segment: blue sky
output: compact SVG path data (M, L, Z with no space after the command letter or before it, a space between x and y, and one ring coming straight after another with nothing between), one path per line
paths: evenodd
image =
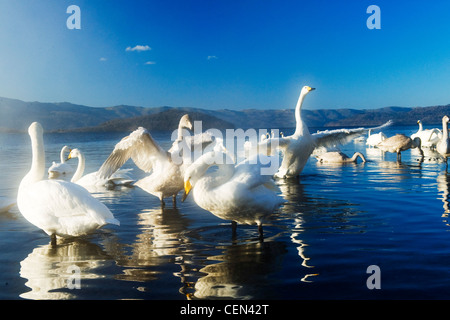
M333 1L199 0L135 1L113 0L0 0L0 96L30 101L53 102L64 101L98 107L124 104L151 107L161 106L244 109L248 108L267 109L293 108L303 84L318 88L305 99L305 109L337 108L375 108L389 106L426 106L450 103L450 0L422 1L337 0ZM70 30L66 27L67 9L72 4L81 8L81 30ZM381 8L381 30L369 30L365 23L370 16L365 9L373 4Z

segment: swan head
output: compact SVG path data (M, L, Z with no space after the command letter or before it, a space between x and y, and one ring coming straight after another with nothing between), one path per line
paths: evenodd
M444 120L442 121L448 123L450 119L449 118L447 115L445 115L442 120Z
M186 114L182 116L179 123L179 127L182 128L186 128L190 130L192 130L193 126L189 116L190 115Z
M73 149L69 149L70 151L69 156L68 154L67 160L68 160L79 157L81 155L81 151L80 153L79 149L75 148Z
M29 135L32 136L36 136L43 135L43 130L42 125L38 122L34 122L29 126L28 131Z
M314 90L316 89L309 86L304 86L301 91L301 94L304 95L305 95Z
M219 145L216 145L213 150L202 155L187 168L184 174L184 194L182 198L182 203L184 201L192 189L196 184L205 174L210 167L214 166L231 165L234 169L234 160L228 153L224 147Z

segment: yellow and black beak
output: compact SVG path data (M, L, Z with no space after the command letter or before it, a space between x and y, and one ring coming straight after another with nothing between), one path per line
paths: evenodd
M308 91L312 91L316 89L317 88L308 87Z
M186 201L185 200L192 188L192 186L189 180L186 180L184 184L184 189L185 191L182 198L182 202Z
M66 159L67 162L69 160L72 159L71 154L72 149L69 149L69 154L67 158Z

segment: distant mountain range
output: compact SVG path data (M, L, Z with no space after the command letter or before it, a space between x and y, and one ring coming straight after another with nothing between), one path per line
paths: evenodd
M47 131L118 131L129 132L140 126L157 131L170 131L177 127L179 119L183 114L188 113L193 121L198 120L203 120L203 129L214 128L222 129L229 128L284 128L295 127L294 108L273 110L260 110L256 109L236 110L225 109L219 110L213 110L194 108L187 108L159 107L151 108L123 105L101 108L78 105L66 102L58 103L25 102L16 99L0 98L0 132L25 132L32 121L39 121ZM390 107L360 110L355 109L315 110L302 110L302 117L309 127L341 127L372 126L381 124L392 119L396 125L415 125L419 119L425 124L441 124L441 120L444 115L450 115L450 103L449 105L422 107Z

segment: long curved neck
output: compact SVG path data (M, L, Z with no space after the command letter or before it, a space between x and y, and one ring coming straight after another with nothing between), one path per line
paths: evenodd
M351 159L352 162L356 161L356 160L359 156L363 162L366 162L366 160L364 156L359 152L355 152Z
M295 110L296 128L294 135L297 136L302 135L306 133L310 133L307 127L303 122L301 118L301 110L304 98L307 95L302 92L299 97Z
M77 169L71 180L71 182L75 182L79 180L83 175L85 168L85 158L83 154L81 153L79 153L78 158L78 164Z
M34 135L34 134L30 136L31 140L32 152L32 163L30 171L27 174L22 181L28 184L37 182L43 179L45 172L45 151L43 137L41 134Z
M423 131L423 126L421 122L418 122L419 128L418 132L419 130L419 132Z
M63 147L60 152L60 161L61 163L65 163L65 157L66 147Z

